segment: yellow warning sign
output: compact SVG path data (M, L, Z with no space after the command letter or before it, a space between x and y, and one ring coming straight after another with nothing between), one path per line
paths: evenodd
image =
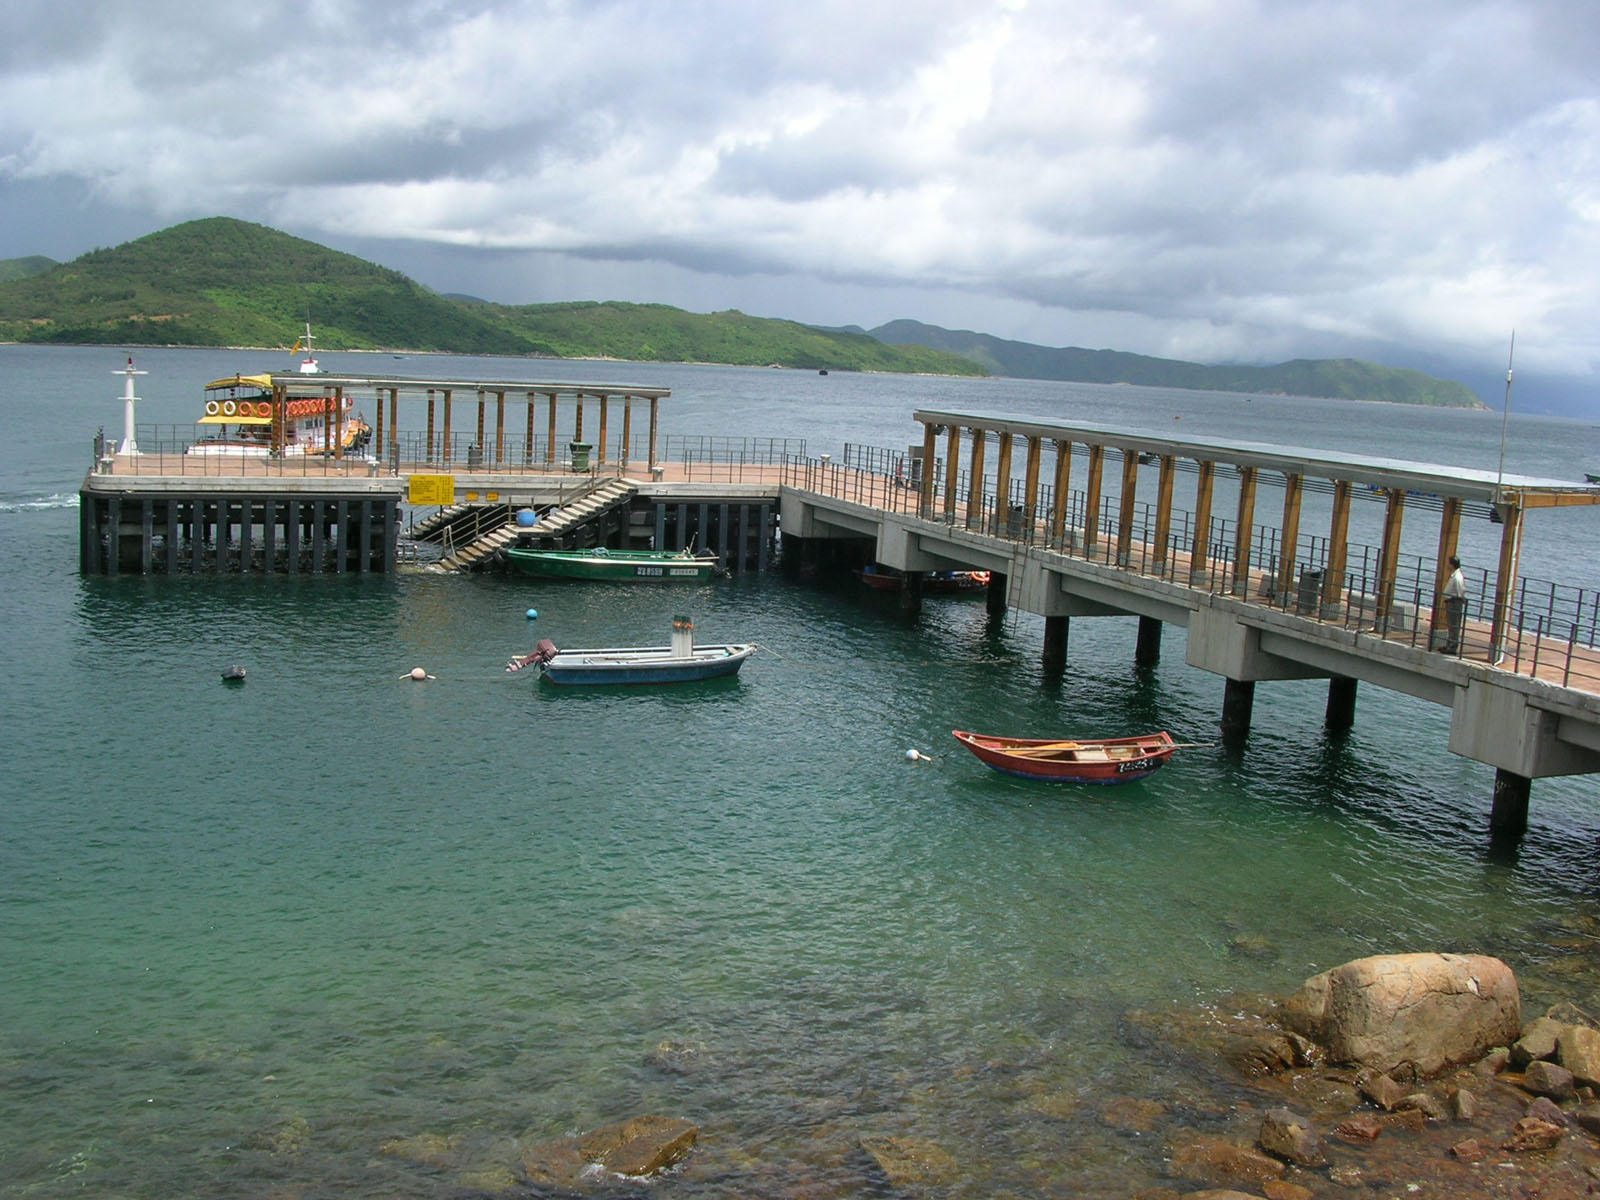
M414 505L448 505L454 502L455 481L453 475L413 475L408 477L408 492L407 503Z

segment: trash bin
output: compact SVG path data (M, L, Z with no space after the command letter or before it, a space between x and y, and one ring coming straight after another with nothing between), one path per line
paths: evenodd
M476 470L482 467L483 460L482 448L476 444L470 444L467 450L467 466L468 470Z
M1025 524L1025 506L1018 504L1009 506L1006 527L1008 537L1016 538L1022 535Z
M587 472L590 467L590 455L592 448L592 444L583 442L569 442L570 469L574 472Z
M1297 593L1297 613L1315 615L1320 609L1324 572L1319 569L1305 569L1300 572Z

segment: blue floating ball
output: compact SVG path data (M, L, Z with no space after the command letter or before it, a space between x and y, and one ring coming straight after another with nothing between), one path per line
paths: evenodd
M537 514L531 509L525 508L517 512L515 519L518 526L524 528L530 528L537 524L538 519Z
M537 610L533 608L526 609L525 615L527 619L532 620L537 619L539 615Z

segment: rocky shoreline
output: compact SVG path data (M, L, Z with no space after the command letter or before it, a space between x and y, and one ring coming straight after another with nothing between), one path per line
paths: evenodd
M429 1133L392 1138L379 1147L383 1158L451 1180L455 1194L550 1197L747 1196L824 1200L868 1194L999 1198L1105 1195L1145 1200L1307 1200L1327 1196L1405 1197L1420 1200L1553 1200L1600 1195L1600 1027L1571 1002L1524 1022L1516 977L1502 961L1480 955L1416 954L1360 959L1311 978L1293 996L1237 998L1233 1005L1124 1013L1118 1034L1163 1068L1157 1075L1099 1079L1086 1089L1041 1074L1038 1063L988 1063L961 1070L991 1076L989 1091L1016 1115L1004 1144L973 1146L941 1122L939 1084L917 1083L899 1097L844 1098L835 1111L797 1114L807 1129L804 1144L757 1143L727 1119L643 1114L581 1133L491 1145ZM646 1056L647 1066L666 1075L692 1077L716 1072L716 1054L699 1043L665 1041Z

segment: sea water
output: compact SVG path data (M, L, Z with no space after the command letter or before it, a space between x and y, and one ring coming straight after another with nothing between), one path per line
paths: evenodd
M1135 670L1133 619L1074 620L1064 674L1041 671L1042 622L962 597L930 598L915 620L847 576L803 583L775 572L668 590L497 576L79 578L75 500L96 428L121 431L118 351L0 347L0 554L4 554L0 895L0 1196L442 1196L506 1186L525 1146L648 1112L689 1118L702 1129L690 1166L655 1187L662 1196L851 1195L877 1186L859 1139L881 1133L938 1146L956 1162L951 1195L1063 1193L1161 1179L1161 1144L1114 1135L1093 1118L1099 1096L1226 1096L1227 1085L1128 1034L1131 1013L1215 1007L1242 993L1285 994L1312 973L1365 953L1437 950L1498 954L1517 970L1530 1011L1563 999L1596 1008L1598 786L1590 777L1534 782L1528 837L1510 854L1487 843L1492 771L1447 753L1448 711L1366 686L1348 734L1323 729L1324 683L1264 683L1245 750L1190 749L1149 779L1115 789L1050 788L989 772L952 742L951 728L1050 736L1169 729L1182 741L1213 741L1223 681L1183 666L1183 631L1168 627L1157 668ZM1489 414L1070 385L609 364L445 360L438 373L663 383L667 432L806 438L812 454L919 442L915 408L1034 415L1198 434L1367 451L1378 435L1437 450L1417 457L1494 467L1501 421ZM681 610L704 641L757 641L763 648L736 679L677 689L554 689L503 665L543 635L567 645L661 643ZM274 365L244 352L139 351L141 421L191 421L206 379ZM1594 430L1582 422L1512 418L1509 469L1579 479ZM1593 520L1580 511L1542 545L1535 513L1528 552L1557 579L1593 586ZM384 370L366 356L323 356L336 370Z

